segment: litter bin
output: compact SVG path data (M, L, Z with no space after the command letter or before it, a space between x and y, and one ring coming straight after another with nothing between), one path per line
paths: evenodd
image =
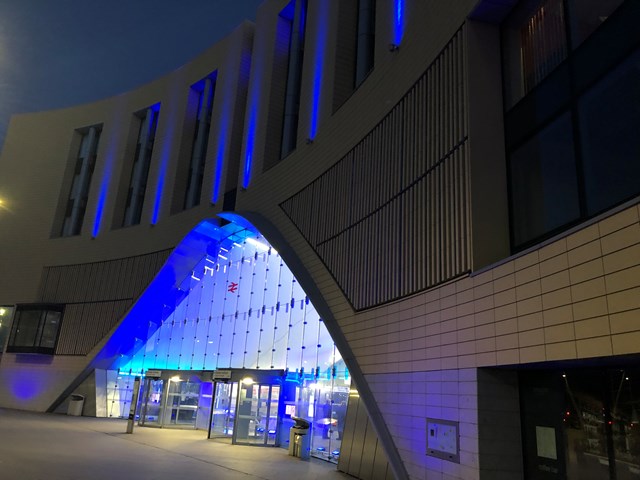
M289 449L289 455L290 455L304 459L309 459L310 453L310 437L309 433L310 423L304 419L292 416L291 418L296 422L295 425L290 428Z
M68 406L67 415L74 416L81 416L83 408L85 397L82 395L76 394L72 394Z

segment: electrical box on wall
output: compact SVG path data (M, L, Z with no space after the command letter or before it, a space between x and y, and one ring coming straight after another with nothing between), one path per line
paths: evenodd
M427 433L426 443L427 447L426 454L432 456L457 463L460 463L459 450L459 426L458 422L428 418L426 419Z

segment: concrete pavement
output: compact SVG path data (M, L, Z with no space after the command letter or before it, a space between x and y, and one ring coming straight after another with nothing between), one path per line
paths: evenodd
M295 480L299 479L336 480L354 478L336 470L335 465L316 459L305 461L289 456L285 449L277 448L238 446L207 440L205 431L141 428L136 426L133 434L126 434L126 420L68 416L0 409L0 479L5 480L134 480L242 479L247 480Z

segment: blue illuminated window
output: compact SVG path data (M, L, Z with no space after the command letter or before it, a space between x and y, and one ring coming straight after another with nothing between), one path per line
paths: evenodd
M287 19L289 26L289 43L288 70L286 84L283 125L280 157L284 158L296 148L297 142L298 124L301 82L304 53L305 30L306 24L307 0L293 0L281 13L281 17Z
M159 104L142 111L135 115L139 123L139 128L133 164L130 177L122 226L126 226L135 225L140 223L146 190L159 113Z
M187 209L199 205L200 201L208 144L216 82L216 77L215 73L208 76L191 87L190 96L190 102L197 99L197 107L190 113L191 118L186 119L193 128L193 137L190 160L186 182L186 188L184 199L183 208Z

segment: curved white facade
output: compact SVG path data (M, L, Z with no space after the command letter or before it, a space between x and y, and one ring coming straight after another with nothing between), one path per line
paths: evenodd
M338 467L359 478L534 478L541 470L553 478L581 478L580 464L606 478L627 478L640 464L633 428L640 399L638 389L640 224L636 137L627 130L637 123L638 6L632 1L601 2L589 9L580 2L390 0L356 1L268 0L259 8L255 25L246 24L183 68L125 95L74 108L13 117L0 160L0 306L24 329L9 331L0 366L0 405L42 411L59 407L72 392L96 391L110 368L125 374L168 368L207 371L224 367L308 372L305 361L324 371L325 362L344 365L361 398L350 402ZM215 243L224 229L244 228L249 221L278 255L256 254L256 247L239 241L226 272ZM277 270L284 279L276 289L268 276ZM617 384L616 396L592 386ZM99 395L91 413L107 411ZM305 321L319 330L308 342ZM244 281L250 271L253 285L266 285L260 293ZM279 321L293 318L292 325L283 335ZM602 422L592 416L593 408L605 412ZM575 458L601 459L592 465Z

